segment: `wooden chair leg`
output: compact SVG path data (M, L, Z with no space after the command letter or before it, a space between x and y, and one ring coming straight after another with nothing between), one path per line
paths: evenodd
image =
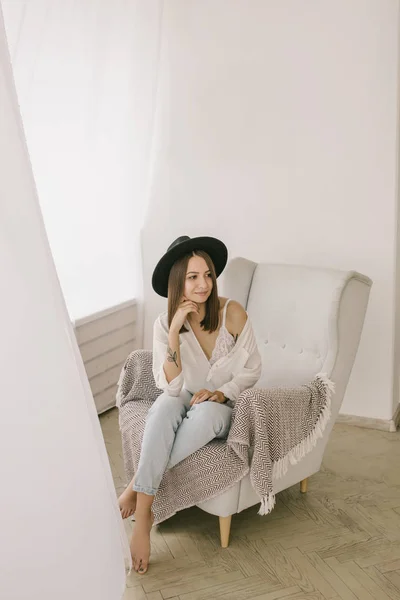
M308 477L300 482L300 492L302 493L306 493L307 491L308 481Z
M229 540L231 524L232 516L227 516L229 517L219 517L220 532L221 546L223 548L227 548L229 544Z

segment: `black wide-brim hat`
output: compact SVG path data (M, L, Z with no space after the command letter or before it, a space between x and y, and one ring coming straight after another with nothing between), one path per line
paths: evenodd
M227 248L223 242L213 237L201 237L191 238L187 236L181 236L174 241L168 248L167 252L163 256L155 267L152 278L152 285L155 292L163 297L168 297L168 282L171 269L174 263L183 256L190 253L195 250L202 250L208 254L212 260L214 265L217 277L221 274L227 264L228 254Z

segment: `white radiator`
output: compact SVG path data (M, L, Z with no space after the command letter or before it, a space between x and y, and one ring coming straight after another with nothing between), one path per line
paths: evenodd
M130 352L137 348L137 307L135 301L129 301L83 318L76 320L73 324L76 336L94 398L98 414L103 412L115 406L115 398L118 379L123 365Z

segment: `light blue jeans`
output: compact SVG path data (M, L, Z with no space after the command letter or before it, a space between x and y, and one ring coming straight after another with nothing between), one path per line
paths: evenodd
M149 410L142 442L141 453L138 468L135 475L133 490L150 495L155 495L165 471L171 468L215 438L224 438L228 435L231 419L232 409L225 404L205 401L190 407L191 393L183 389L181 393L177 398L164 393L159 396Z

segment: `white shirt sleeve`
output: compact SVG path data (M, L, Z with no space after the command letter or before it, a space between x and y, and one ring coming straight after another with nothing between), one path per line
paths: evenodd
M242 370L233 377L228 383L224 384L218 388L226 397L234 403L243 391L252 387L256 384L260 377L262 369L262 361L251 325L249 323L249 328L243 346L243 348L250 354Z
M154 323L153 336L153 375L155 380L156 386L164 392L171 396L179 396L183 386L184 381L183 372L182 372L170 382L167 381L163 366L167 355L168 339L168 331L163 325L159 316Z

